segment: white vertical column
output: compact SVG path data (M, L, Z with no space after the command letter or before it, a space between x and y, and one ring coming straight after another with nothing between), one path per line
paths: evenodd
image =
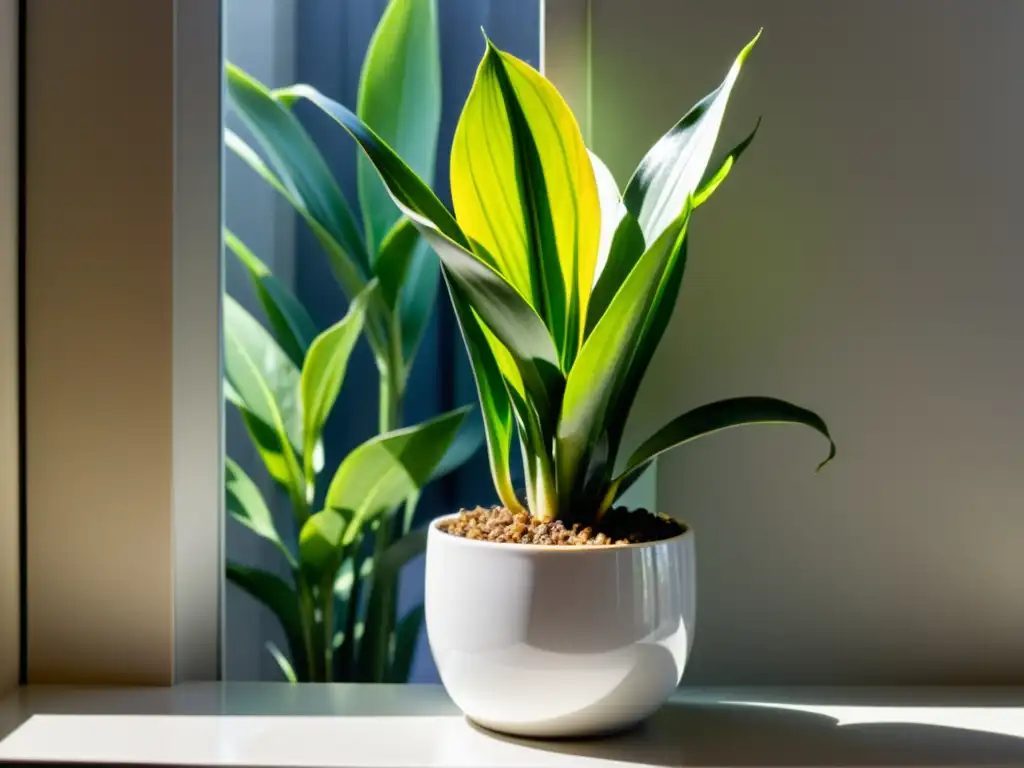
M219 670L221 489L220 482L219 300L220 294L220 3L215 0L104 0L103 4L31 0L27 21L27 224L26 345L28 682L169 683L176 679L214 678Z

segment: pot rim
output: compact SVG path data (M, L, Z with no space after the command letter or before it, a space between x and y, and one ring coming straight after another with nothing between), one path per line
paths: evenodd
M430 522L428 540L437 537L443 537L455 546L468 546L498 548L508 550L536 553L544 552L556 554L562 554L570 552L587 552L594 553L651 548L668 544L693 536L693 530L686 522L675 520L683 529L680 533L669 538L646 542L623 544L611 544L596 546L588 546L557 544L527 544L508 542L496 542L462 537L448 534L438 528L440 522L458 517L460 511L440 516Z

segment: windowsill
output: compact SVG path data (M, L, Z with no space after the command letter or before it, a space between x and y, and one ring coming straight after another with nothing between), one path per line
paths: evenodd
M492 735L467 724L440 687L380 685L289 685L268 683L211 683L162 688L106 689L27 687L0 703L0 735L11 734L0 743L0 761L117 763L196 766L244 765L369 767L490 766L511 768L577 766L739 766L1024 765L1024 689L885 688L685 689L643 727L618 737L592 741L536 742Z

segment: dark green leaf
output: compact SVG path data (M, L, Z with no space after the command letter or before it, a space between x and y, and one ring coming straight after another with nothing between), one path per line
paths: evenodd
M818 471L835 456L836 449L825 422L815 413L781 400L767 397L739 397L708 404L687 412L671 421L636 449L627 461L625 469L617 482L622 482L625 477L640 471L659 454L694 439L733 427L756 424L798 424L808 426L823 435L829 442L829 454L818 467Z
M303 306L295 297L244 244L230 230L224 230L225 243L247 270L261 305L270 323L276 340L296 366L302 367L306 352L316 335L316 327Z
M411 369L415 355L431 317L438 293L440 265L438 259L424 239L419 238L414 248L401 290L399 300L399 316L401 332L403 357L405 361L407 376Z
M382 297L389 308L394 309L397 304L401 288L411 263L414 251L420 240L418 230L407 218L400 218L382 240L375 267L375 273L379 282Z
M328 261L333 273L344 290L351 299L365 288L366 276L356 269L345 249L332 235L306 208L301 201L291 194L274 172L266 165L260 156L239 137L229 130L225 130L225 144L230 149L287 200L303 218L328 256ZM372 315L367 326L367 336L376 353L380 354L387 348L384 320Z
M729 98L744 62L760 36L761 32L740 52L725 79L715 90L700 101L667 133L649 150L635 171L624 193L624 204L636 218L648 243L653 242L678 215L687 199L696 192L710 160Z
M432 182L441 113L441 77L437 12L434 0L390 0L369 44L360 79L357 111L360 118L369 125L428 183ZM357 169L358 193L370 252L377 248L400 215L372 165L360 153Z
M479 322L459 287L446 277L446 282L471 364L481 409L491 471L497 493L502 503L512 511L522 510L511 481L509 461L513 425L510 401L500 369Z
M608 257L594 287L588 307L585 330L585 335L589 336L619 289L645 251L646 246L642 232L635 218L628 211L624 211L613 237L609 250Z
M417 641L423 624L424 614L424 606L420 604L407 612L398 623L395 635L395 648L389 676L389 682L396 683L408 683Z
M435 468L430 478L431 482L455 471L475 455L483 444L485 439L485 431L482 421L475 412L467 416L444 456Z
M294 589L277 576L267 572L233 563L228 561L226 575L229 582L234 584L267 607L280 622L288 643L289 651L294 667L301 671L306 669L306 665L301 620L300 621L298 597Z
M681 215L662 234L637 262L587 339L567 380L557 442L560 502L564 507L574 495L581 491L581 470L587 466L589 454L597 444L609 421L609 414L620 407L614 397L626 376L633 351L634 339L643 326L666 268L685 240L690 211L689 199Z
M321 109L336 121L356 140L380 175L393 199L400 207L412 212L414 216L432 223L441 232L465 248L469 248L470 244L453 217L428 186L385 141L350 110L308 85L295 85L275 92L275 97L284 104L290 104L300 98L305 98Z
M263 148L282 183L294 200L317 221L344 250L350 264L345 267L351 270L354 285L345 285L346 289L360 288L358 278L366 279L370 272L370 261L363 241L350 210L319 151L296 117L284 106L276 100L267 88L236 66L228 63L225 68L228 95L237 112Z
M425 528L406 535L388 547L374 565L371 591L368 598L364 635L360 644L360 661L361 677L364 682L386 682L388 667L388 651L391 644L382 640L390 635L394 620L394 597L397 593L398 582L402 568L412 559L425 551L427 534Z
M725 179L739 158L753 140L759 128L761 122L759 118L752 132L741 142L713 164L714 170L708 172L702 180L694 197L694 208L698 207L705 202Z

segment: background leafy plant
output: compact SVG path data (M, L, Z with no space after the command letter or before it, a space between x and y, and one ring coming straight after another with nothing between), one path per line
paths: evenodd
M289 649L270 649L290 680L405 681L422 618L421 606L397 618L397 576L404 563L423 550L424 536L414 529L417 498L427 482L459 466L475 452L483 437L470 419L461 432L465 408L412 427L403 427L402 415L407 383L437 292L440 269L426 242L396 207L374 171L359 157L358 180L360 222L343 196L321 152L290 109L291 102L228 63L227 81L230 103L255 138L260 152L229 129L225 145L291 204L317 238L351 306L343 319L319 332L304 307L236 235L226 231L225 244L245 268L267 320L269 331L230 297L225 298L225 393L239 412L271 478L288 495L296 534L285 543L259 490L236 462L226 460L227 508L234 519L275 544L290 568L291 585L271 574L233 563L228 565L228 579L269 607L283 626ZM421 176L432 177L440 117L440 68L435 0L392 0L381 17L364 62L358 97L359 115L402 150ZM370 343L379 377L379 434L348 454L325 483L322 432L340 392L350 354L361 335Z
M708 169L728 99L757 37L740 52L723 83L694 106L644 157L622 194L604 165L585 147L574 117L553 86L524 62L488 44L456 132L451 159L451 190L458 221L386 140L349 109L302 84L275 94L284 103L303 97L322 109L352 135L379 173L395 202L437 253L473 367L485 421L488 452L495 485L502 502L512 510L524 509L511 484L510 459L513 430L518 435L527 483L527 507L536 518L592 521L600 517L656 455L682 443L726 428L754 423L796 423L811 427L829 439L828 462L836 451L824 421L813 412L771 397L741 397L712 403L676 417L630 453L622 452L623 431L638 388L675 307L685 267L691 217L726 178L754 133Z

